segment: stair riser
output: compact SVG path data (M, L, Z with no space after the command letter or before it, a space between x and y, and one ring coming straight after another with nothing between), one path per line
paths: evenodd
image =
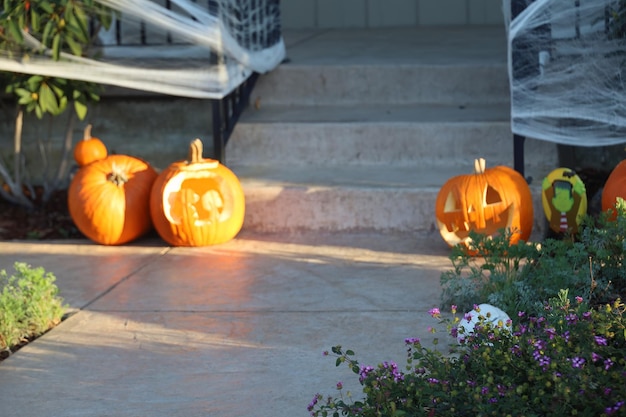
M327 165L362 164L431 165L467 164L473 166L473 159L480 157L486 158L490 166L502 164L513 166L512 137L509 122L490 122L486 123L403 123L392 124L378 123L374 124L350 123L294 123L240 124L235 131L228 148L227 162L234 165L300 164ZM554 144L541 141L528 141L527 152L531 156L526 164L529 169L553 166L556 153Z
M386 189L366 189L318 187L261 187L247 186L243 183L246 199L246 214L243 226L245 230L266 233L286 233L318 231L345 232L349 231L412 232L435 230L435 203L439 189L414 189L410 190ZM537 187L532 187L534 212L534 235L543 233L545 223L541 203L541 193Z
M261 105L304 105L383 103L390 102L397 104L408 103L433 103L461 105L472 102L491 103L500 102L509 95L509 88L507 71L505 65L479 66L311 66L306 67L294 66L287 64L260 78L251 99Z

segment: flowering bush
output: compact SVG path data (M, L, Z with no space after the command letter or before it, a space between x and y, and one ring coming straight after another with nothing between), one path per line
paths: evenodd
M423 347L419 339L411 338L405 340L408 356L404 370L394 363L385 362L375 366L360 366L353 351L335 345L331 351L336 358L336 365L346 364L357 375L365 398L353 401L350 395L344 395L342 383L337 384L338 397L315 395L308 408L312 417L347 416L354 417L399 416L622 416L626 415L626 335L625 306L620 300L592 309L579 296L572 301L565 290L545 304L543 314L528 317L522 311L518 315L519 323L511 328L509 323L493 323L476 308L462 318L458 317L453 305L453 317L444 319L438 309L431 310L431 315L444 323L455 340L448 355ZM460 323L476 313L479 318L473 332L466 334Z

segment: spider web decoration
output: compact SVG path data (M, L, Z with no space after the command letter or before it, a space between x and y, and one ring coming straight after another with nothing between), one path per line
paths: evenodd
M508 44L508 65L511 94L511 120L513 133L528 137L574 146L607 146L626 142L626 87L625 83L626 53L626 0L544 0L528 1L504 0L504 10Z
M5 51L0 51L0 70L28 74L34 74L86 81L176 96L206 99L222 98L243 82L252 72L265 73L276 67L285 56L285 48L280 32L280 17L278 0L205 0L201 3L189 0L94 0L118 13L110 29L98 31L95 44L97 51L84 58L63 53L59 61L53 60L38 39L23 30L25 41L32 50L39 50L37 54L11 56Z

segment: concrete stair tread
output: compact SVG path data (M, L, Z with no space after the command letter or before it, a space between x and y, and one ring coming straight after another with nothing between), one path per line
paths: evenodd
M241 118L239 123L275 123L279 124L296 123L439 123L476 123L510 122L510 102L488 104L476 104L466 105L461 103L454 105L431 104L425 103L406 104L372 103L357 105L264 105L261 98L256 107L244 113Z
M428 166L421 164L410 166L376 165L347 165L339 166L327 165L323 166L301 165L246 165L230 167L239 178L244 189L268 187L297 188L327 188L336 187L373 190L378 189L413 190L418 189L436 191L451 177L458 175L471 173L473 169L473 161L468 161L466 165L456 164L452 166Z

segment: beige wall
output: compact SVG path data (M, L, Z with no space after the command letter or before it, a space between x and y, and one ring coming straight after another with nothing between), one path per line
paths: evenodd
M283 28L288 29L313 28L369 28L391 26L464 25L486 25L499 24L503 23L502 10L502 0L281 0L281 7Z

